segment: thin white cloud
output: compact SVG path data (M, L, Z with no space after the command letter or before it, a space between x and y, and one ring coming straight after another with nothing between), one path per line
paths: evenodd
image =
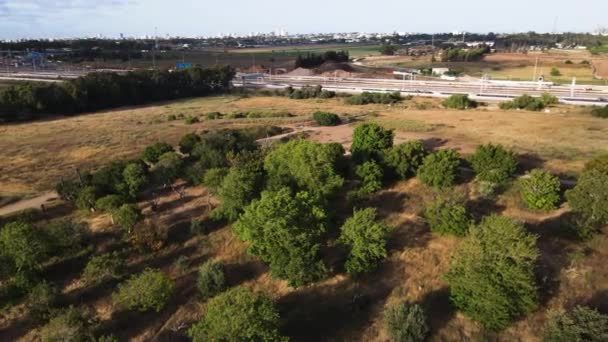
M59 16L80 13L84 14L86 13L104 11L109 9L114 10L118 10L125 6L134 4L134 1L128 0L65 0L61 1L45 0L0 0L0 17L4 19L8 19L12 21L23 20L31 21L32 20L55 19L60 19Z

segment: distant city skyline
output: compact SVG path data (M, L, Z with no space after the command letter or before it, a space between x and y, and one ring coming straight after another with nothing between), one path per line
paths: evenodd
M345 32L450 32L454 31L507 33L533 31L542 32L592 32L601 26L607 26L608 0L581 0L577 1L553 0L511 0L497 4L493 1L475 0L420 2L412 3L403 0L357 1L331 1L309 0L298 6L291 2L272 0L258 1L236 0L210 3L199 1L170 2L158 0L0 0L0 39L90 37L101 35L107 37L119 37L121 33L128 37L154 36L156 26L159 36L177 36L192 37L234 33L245 35L251 32L269 32L281 30L291 33Z

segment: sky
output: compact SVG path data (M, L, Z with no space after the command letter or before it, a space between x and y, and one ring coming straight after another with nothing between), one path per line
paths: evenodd
M602 26L608 26L608 0L436 0L432 1L410 0L307 0L303 1L283 0L226 0L220 1L200 0L196 1L140 0L0 0L0 39L72 37L95 36L99 34L109 37L117 37L121 32L126 36L154 35L156 26L160 36L168 35L193 37L231 33L267 32L283 29L291 33L345 32L449 32L456 31L479 32L523 32L527 31L552 32L555 26L557 31L591 32Z

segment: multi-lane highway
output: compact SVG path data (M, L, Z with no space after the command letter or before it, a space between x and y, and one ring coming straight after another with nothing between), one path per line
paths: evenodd
M608 87L583 85L566 86L545 82L525 82L482 80L471 82L447 81L430 81L383 79L346 78L321 77L309 76L305 77L293 76L280 76L260 75L256 76L238 75L233 83L237 86L267 88L280 88L288 86L297 87L322 85L324 89L342 92L358 93L366 91L377 92L391 92L398 91L405 95L417 95L441 97L447 97L454 94L468 94L471 98L488 101L501 101L525 94L536 96L547 93L557 96L561 102L575 104L608 105Z

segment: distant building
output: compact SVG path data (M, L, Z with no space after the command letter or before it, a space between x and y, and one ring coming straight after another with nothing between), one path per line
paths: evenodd
M434 75L438 75L441 76L449 72L451 70L448 68L432 68L432 72Z

